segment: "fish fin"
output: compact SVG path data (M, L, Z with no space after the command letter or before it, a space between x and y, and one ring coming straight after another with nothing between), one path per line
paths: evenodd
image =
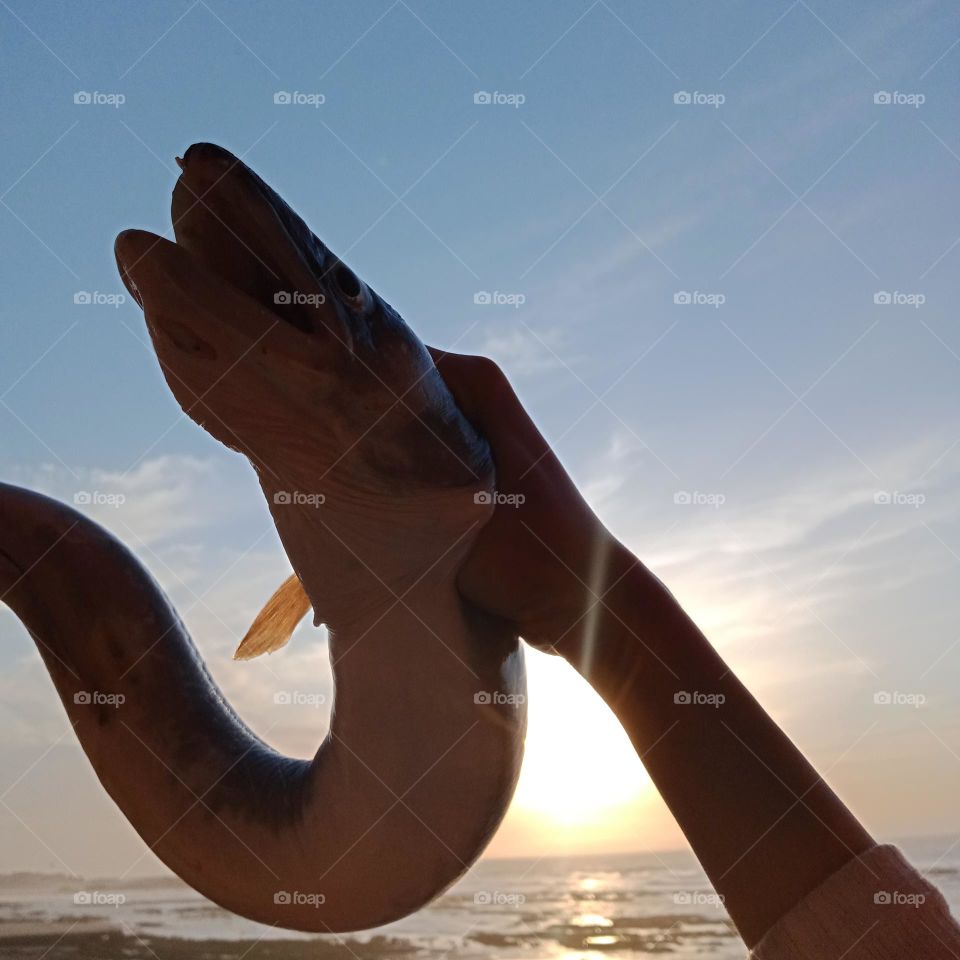
M310 609L311 604L296 574L291 574L275 592L257 616L234 653L234 660L248 660L266 653L271 653L285 646L289 641L295 628Z

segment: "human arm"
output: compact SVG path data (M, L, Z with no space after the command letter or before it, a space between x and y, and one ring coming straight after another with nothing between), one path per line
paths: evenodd
M663 584L601 525L525 411L504 376L488 360L434 352L436 362L462 409L493 445L499 493L523 495L523 505L497 510L460 575L461 592L473 602L516 623L525 640L564 657L589 681L617 715L743 937L750 947L805 897L852 860L875 846L871 836L724 662ZM708 699L696 704L694 693Z

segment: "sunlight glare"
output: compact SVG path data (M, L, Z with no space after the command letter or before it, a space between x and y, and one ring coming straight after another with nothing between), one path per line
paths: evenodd
M515 800L518 806L563 826L577 826L612 816L642 798L650 790L650 781L623 729L610 710L582 678L565 661L527 649L529 679L529 724L524 765Z

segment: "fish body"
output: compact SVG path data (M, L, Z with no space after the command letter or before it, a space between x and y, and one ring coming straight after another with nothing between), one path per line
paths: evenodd
M109 534L70 508L28 491L0 485L0 592L34 637L84 748L104 786L145 842L176 873L210 899L239 914L277 926L324 933L363 929L396 920L430 901L465 872L490 840L510 802L520 768L526 719L523 657L514 628L465 603L456 588L457 573L491 511L494 469L488 446L457 408L424 346L396 312L335 256L279 196L231 153L207 143L187 150L173 197L175 243L144 231L124 231L116 241L117 261L124 281L142 307L163 375L183 410L213 436L250 459L295 573L251 635L265 650L281 646L304 611L328 626L335 695L330 729L311 762L285 758L257 738L226 703L168 599L132 554Z

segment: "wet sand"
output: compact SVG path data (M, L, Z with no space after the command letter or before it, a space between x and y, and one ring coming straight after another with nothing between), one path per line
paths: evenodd
M138 934L95 921L60 920L46 923L24 922L0 925L0 960L44 960L49 957L76 960L206 960L380 960L426 953L422 948L406 939L378 936L368 940L328 937L295 940L217 939L194 940ZM630 929L561 925L549 931L549 936L568 950L607 953L625 951L649 954L674 953L680 945L699 942L706 951L719 942L737 936L729 923L693 915L636 919L621 925ZM517 949L536 957L545 932L508 934L468 933L462 955L470 955L469 942L479 954L487 954L482 948L494 948L498 954Z
M48 958L72 960L167 960L382 960L386 957L408 956L417 951L409 942L377 936L366 943L345 939L341 944L332 939L314 940L193 940L128 934L118 929L103 929L70 921L62 923L0 925L0 960L40 960Z

